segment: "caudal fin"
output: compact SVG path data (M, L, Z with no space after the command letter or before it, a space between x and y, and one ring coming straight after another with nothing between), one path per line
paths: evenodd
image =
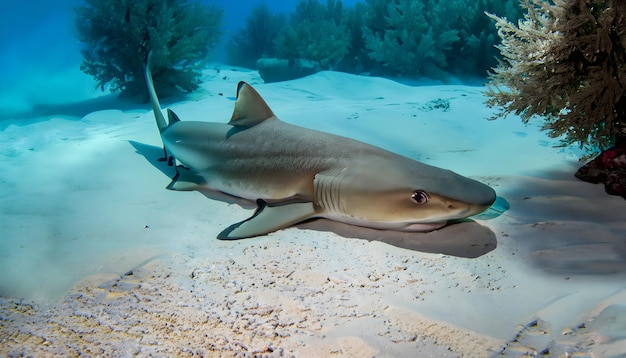
M152 52L150 52L147 57L146 63L144 67L144 75L149 95L153 110L156 123L158 127L160 133L164 131L168 126L164 116L161 110L160 103L155 90L150 67L151 67L151 62Z

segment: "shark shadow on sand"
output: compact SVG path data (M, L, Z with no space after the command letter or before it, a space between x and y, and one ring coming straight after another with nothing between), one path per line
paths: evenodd
M608 196L601 185L593 185L576 179L572 174L577 169L575 163L568 169L542 171L535 176L511 177L506 195L511 202L512 209L507 213L515 222L515 230L509 233L509 239L518 241L521 252L529 257L527 262L541 271L559 276L580 276L601 275L606 279L623 280L626 274L626 241L624 240L625 224L624 200L619 197Z
M295 225L299 228L332 232L343 237L383 242L390 245L409 250L430 253L436 253L465 258L477 258L494 250L497 246L496 234L488 228L470 219L460 220L437 230L428 232L405 232L389 230L380 230L346 224L325 219L319 219Z

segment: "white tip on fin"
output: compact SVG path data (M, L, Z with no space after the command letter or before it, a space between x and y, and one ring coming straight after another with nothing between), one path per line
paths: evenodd
M255 89L245 82L241 81L238 85L237 90L237 99L235 103L234 111L229 124L240 126L253 126L269 118L274 117L274 113Z

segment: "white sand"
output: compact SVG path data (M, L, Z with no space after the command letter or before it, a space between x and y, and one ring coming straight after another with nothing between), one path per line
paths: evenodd
M0 121L0 194L2 214L0 238L0 355L15 353L79 353L126 355L205 355L329 356L518 356L543 352L550 356L618 356L626 353L626 200L606 195L602 187L577 181L572 174L579 165L577 148L552 148L558 142L539 131L538 124L524 125L515 117L487 122L492 112L483 105L482 88L461 86L410 87L389 80L325 72L301 80L265 85L256 73L220 66L222 71L207 70L202 90L181 103L165 103L184 120L228 121L238 80L250 81L283 121L355 138L478 179L494 187L511 208L499 216L493 211L476 218L476 223L463 223L425 234L402 234L362 229L321 220L252 239L230 242L217 241L215 236L226 227L251 215L252 209L210 199L197 192L182 193L165 190L172 169L151 163L159 154L160 142L152 114L146 106L130 111L128 104L104 97L81 105L50 107L42 117Z

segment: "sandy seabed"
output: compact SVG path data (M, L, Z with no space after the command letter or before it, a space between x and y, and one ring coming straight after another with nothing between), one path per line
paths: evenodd
M0 193L3 222L0 233L0 356L86 356L439 357L549 356L554 357L618 357L626 354L626 200L606 195L602 187L577 181L572 175L579 164L577 148L553 148L559 141L546 137L535 124L524 125L515 117L487 122L493 111L484 107L483 88L453 85L412 87L384 79L325 72L295 81L264 85L255 72L221 66L206 71L202 90L180 101L165 103L184 120L229 121L237 81L251 82L283 121L355 138L485 182L495 188L500 198L492 209L470 221L454 224L434 232L414 234L372 230L319 220L256 238L237 241L219 241L214 238L226 227L252 214L251 205L213 200L197 192L172 192L165 189L173 170L158 161L160 142L151 112L106 96L70 105L52 106L28 116L5 119L0 123L0 155L4 168L0 173Z

